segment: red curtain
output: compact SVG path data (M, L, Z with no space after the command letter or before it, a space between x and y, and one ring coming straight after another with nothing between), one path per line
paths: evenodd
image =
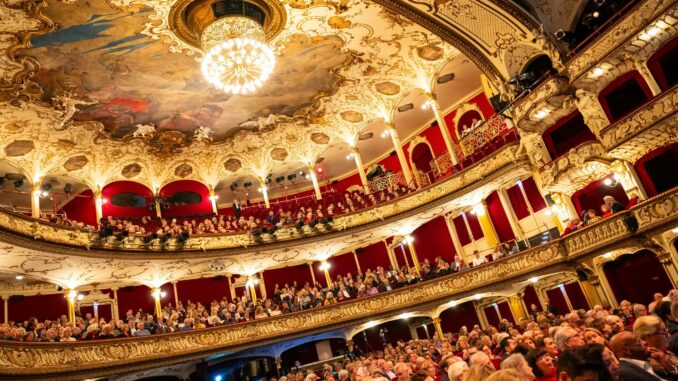
M537 306L538 310L541 310L541 305L539 299L535 290L533 286L529 285L524 289L524 293L523 300L525 305L529 313L531 310L531 305L533 304Z
M678 143L674 143L654 150L641 157L634 165L638 176L650 197L672 188L678 185L678 176L675 176L675 169L678 164Z
M598 215L601 213L600 207L604 204L603 197L609 195L613 197L623 205L626 206L629 200L621 184L617 183L614 187L608 186L603 183L606 178L589 183L590 184L573 194L572 201L578 213L580 216L583 210L594 209ZM612 175L608 175L606 179L614 180Z
M546 293L551 305L557 309L559 315L563 315L571 311L568 307L564 296L559 286L555 288L550 290Z
M497 191L493 191L486 199L490 219L494 227L500 241L503 242L509 241L515 239L515 236L511 228L510 222L504 210L498 195Z
M530 177L522 181L523 186L525 193L532 208L535 213L547 207L547 205L537 186L537 185L533 177Z
M574 309L582 309L587 310L591 308L588 303L581 287L578 282L568 283L564 286L569 298L572 305Z
M662 91L665 91L671 88L676 82L678 78L675 73L675 66L678 56L678 38L674 38L659 49L651 56L647 63L648 68L657 81Z
M385 244L381 241L362 248L361 253L357 253L361 269L364 273L368 269L374 270L378 266L382 266L385 268L390 268L390 262Z
M330 276L334 279L337 275L346 276L349 272L353 275L357 274L357 269L355 259L353 253L349 252L328 259L328 262L331 266L329 270Z
M464 246L471 243L471 239L469 235L468 230L464 221L464 217L460 215L460 216L455 217L452 221L459 239L462 246Z
M470 331L474 325L479 325L480 323L477 314L473 305L473 302L469 301L450 308L442 312L440 316L441 320L441 326L444 332L458 333L462 326L466 326Z
M598 97L603 108L611 123L615 122L634 111L641 106L653 98L652 93L644 79L639 72L634 70L621 76L616 79L601 91Z
M509 305L508 302L500 302L502 303L498 303L498 307L501 314L502 318L507 319L509 322L516 323L512 313Z
M497 328L500 322L499 317L495 308L492 304L489 306L484 308L484 312L486 316L488 324L493 326Z
M88 189L80 193L78 196L74 197L63 206L58 212L66 213L67 218L90 225L95 226L98 224L96 217L95 201L94 200L92 191Z
M475 214L469 212L465 214L472 234L475 240L479 240L483 238L484 234L481 227L477 217Z
M458 126L456 126L457 130L460 134L466 128L470 128L473 123L473 118L479 121L483 120L479 112L475 110L470 110L465 113L460 117Z
M422 263L424 259L429 259L433 264L435 257L440 256L449 261L453 259L455 254L455 250L444 217L440 216L426 223L415 230L412 235L415 239L413 243L419 259Z
M311 284L312 280L310 269L307 264L302 264L300 265L296 265L273 269L267 270L263 272L267 294L272 296L275 288L276 283L281 289L286 284L292 285L295 280L297 283L298 287L302 287L307 283ZM322 282L323 278L317 280Z
M163 217L174 217L196 215L207 215L212 213L211 201L209 199L209 190L204 184L191 180L179 180L166 185L159 191L160 195L169 198L180 192L191 192L199 194L201 198L200 203L189 205L174 205L170 203L170 208L166 210L162 210Z
M431 162L433 159L433 155L428 145L424 143L419 143L414 149L411 156L411 159L418 170L427 173L431 170Z
M106 185L102 191L102 197L108 201L102 205L103 216L110 216L122 218L127 217L133 217L140 218L144 216L155 216L155 211L150 211L149 205L137 207L120 207L113 205L111 201L112 197L120 193L133 193L145 197L148 203L152 195L152 191L145 186L139 183L131 181L119 181Z
M626 299L633 303L641 303L646 304L652 301L653 294L658 292L665 295L672 288L671 283L663 267L654 253L648 250L642 250L632 255L622 255L615 260L607 263L603 267L604 273L617 300L620 301ZM638 279L639 273L644 277L642 282L635 282L630 280Z
M392 248L395 258L399 268L408 264L412 265L411 256L410 258L409 253L404 250L403 246L399 245Z
M512 207L517 218L520 220L530 215L527 204L520 188L518 184L517 184L507 189L507 193L509 201Z
M34 317L42 321L47 319L51 320L55 320L62 316L67 314L67 303L62 293L57 294L28 296L15 298L10 298L8 302L8 317L10 321L23 321L28 319Z

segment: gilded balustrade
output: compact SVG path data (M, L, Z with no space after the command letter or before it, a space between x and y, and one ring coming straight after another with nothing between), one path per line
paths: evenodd
M408 186L404 176L403 172L398 172L396 173L390 173L379 176L374 178L369 182L369 186L372 193L377 192L384 190L393 189L402 186Z
M460 143L464 156L468 156L477 151L497 137L501 136L502 133L506 132L511 128L505 118L499 115L495 115L486 120L479 126L469 131L460 139Z
M430 163L431 167L433 170L435 178L439 178L440 177L449 171L454 167L450 155L445 153L433 159Z
M560 271L572 265L572 261L587 255L600 252L610 246L623 241L633 235L626 222L632 216L638 224L637 235L660 229L670 229L678 219L678 187L637 205L629 211L620 212L607 219L544 245L538 246L482 266L393 291L321 308L238 324L170 334L129 339L107 340L90 342L34 343L4 342L0 349L0 375L11 377L69 378L102 375L168 365L221 353L283 340L319 331L349 326L416 308L444 305L452 298L475 293L480 289L525 278L536 272Z

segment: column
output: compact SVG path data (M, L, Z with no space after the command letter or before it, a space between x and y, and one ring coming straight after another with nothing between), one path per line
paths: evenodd
M77 292L73 289L67 289L64 295L66 299L67 303L67 315L70 322L74 325L75 325L75 300L77 296Z
M516 295L510 296L507 299L512 315L517 324L521 319L528 319L527 307L525 305L523 298L523 293L521 292Z
M663 253L658 253L658 258L663 267L667 274L672 284L673 288L677 288L678 271L671 255L668 251Z
M246 289L248 289L250 293L252 303L254 304L258 303L257 302L256 288L255 287L258 282L255 277L249 277L246 283Z
M561 220L562 224L567 224L571 219L578 216L576 209L573 204L570 196L562 193L551 193L552 200L554 201L556 208L556 213Z
M489 212L487 208L487 204L486 200L482 200L480 204L476 205L474 208L475 213L479 220L480 225L487 242L490 248L494 248L500 241L497 234L490 217Z
M368 194L370 193L369 185L363 165L362 159L361 159L359 151L357 147L350 147L356 166L358 170L362 185L365 190L365 193Z
M595 275L589 277L589 280L596 290L599 296L607 301L610 306L615 308L619 306L619 305L603 272L602 269L597 269Z
M267 297L264 278L263 276L263 272L260 272L259 275L259 288L260 294L262 299L266 299Z
M161 200L158 187L155 191L154 194L154 202L156 213L157 218L162 218L161 205Z
M555 227L558 229L559 233L561 233L565 230L566 223L561 222L561 218L558 214L557 208L549 207L546 212L546 214L551 216ZM542 198L546 199L546 197L549 193L544 187L541 178L537 172L534 176L535 183L542 197Z
M610 124L610 122L598 99L597 94L591 92L583 89L576 89L576 99L575 101L576 105L583 117L585 122L594 134L599 138L602 130Z
M322 261L319 267L323 272L325 277L327 287L329 288L331 284L331 278L328 271L330 267L330 264L326 261Z
M432 110L434 114L436 120L441 131L446 147L447 151L450 156L453 165L457 165L459 161L454 148L453 140L450 134L449 129L440 108L440 106L436 98L435 94L431 93L427 93Z
M459 240L457 232L453 222L451 219L451 215L445 215L444 218L454 245L457 254L462 260L464 257L464 250Z
M413 263L414 266L417 273L417 274L421 275L420 266L420 265L415 249L413 245L414 239L414 237L410 235L406 235L404 239L408 246Z
M95 200L95 204L96 220L98 224L100 222L103 217L103 208L104 200L103 200L101 187L97 186L97 188L94 192Z
M355 250L352 251L353 255L356 265L357 270L360 274L362 272L361 269L357 254Z
M209 184L208 190L209 188L209 199L211 203L212 209L213 214L218 214L218 208L217 204L218 196L215 192L214 186L210 185Z
M619 160L612 163L612 168L614 173L614 177L622 186L629 198L636 197L640 200L644 200L648 198L648 196L635 170L631 164L624 160Z
M624 59L632 62L634 66L639 73L643 78L652 92L653 96L657 96L661 93L661 89L658 83L652 74L647 66L647 61L643 61L632 55L627 53L623 55Z
M316 283L316 280L314 270L312 264L312 262L308 262L309 269L311 274L312 282L312 286L314 287Z
M31 196L31 210L33 218L40 218L40 203L41 189L41 185L39 181L33 184Z
M314 167L315 166L309 163L307 165L307 169L309 173L309 176L312 182L315 193L316 198L317 200L321 200L322 199L322 195L320 190L316 173L316 172Z
M482 329L486 329L489 324L488 323L487 318L484 312L483 308L481 308L478 302L474 300L473 305L480 323Z
M117 287L113 288L112 287L113 296L112 311L112 315L113 319L117 320L120 319L119 309L118 305L118 301L117 292L118 288Z
M8 311L9 307L8 303L9 299L9 296L2 296L4 309L4 315L3 317L5 325L6 323L7 325L9 321L8 316Z
M511 229L517 240L521 241L525 241L525 235L523 230L519 223L514 211L508 200L506 193L506 189L504 187L500 187L497 191L498 197L503 208L508 218Z
M354 351L354 341L351 339L347 339L346 342L348 349L349 353Z
M93 311L94 317L98 320L99 317L98 312L98 305L99 304L95 303L93 305Z
M259 191L260 191L262 195L264 200L265 206L268 209L270 209L270 205L268 195L268 190L265 181L265 179L261 177L258 178L260 186Z
M438 335L440 340L443 340L444 336L444 334L441 325L441 321L440 317L435 317L431 319L436 332Z
M475 250L479 250L478 249L475 238L473 234L465 212L462 212L461 215L466 227L467 231Z
M419 337L417 331L417 326L415 325L410 325L412 324L408 325L408 326L411 336L412 339L415 340L419 340Z
M155 309L156 318L163 315L162 314L161 299L163 293L159 287L157 287L152 289L152 295L154 299L154 303Z
M596 305L603 305L605 304L600 298L593 286L588 281L584 281L578 280L579 284L581 287L585 297L587 301L592 308Z
M412 174L407 161L406 157L404 153L400 139L395 128L394 122L388 121L386 125L397 155L402 171L408 186L410 187L413 186L413 179Z
M231 274L227 276L228 283L231 299L232 300L236 297L236 293Z
M175 307L178 307L179 303L179 297L177 287L177 281L172 281L174 282L171 282L173 287L173 291L174 297ZM230 277L229 279L229 284L230 282Z

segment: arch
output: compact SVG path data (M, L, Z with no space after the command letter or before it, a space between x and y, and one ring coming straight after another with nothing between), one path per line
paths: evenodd
M102 198L107 201L102 205L102 211L104 217L110 216L118 218L140 218L146 216L155 216L155 206L149 201L154 197L151 189L145 185L139 182L128 180L122 181L114 181L104 186L102 190ZM114 204L110 201L113 197L120 193L133 193L148 199L146 206L132 207L121 207Z
M485 120L482 112L476 103L465 103L456 110L455 119L454 118L455 133L457 136L457 140L461 140L462 133L466 128L470 129L474 123L474 119L481 122Z
M632 70L618 77L601 90L598 96L599 101L611 124L619 120L639 108L653 98L653 94L644 78L637 70Z
M627 253L619 256L612 261L606 262L601 266L616 300L628 300L633 303L641 303L646 304L651 301L654 293L659 292L665 295L672 287L671 282L656 253L648 249L642 249L633 253ZM637 278L638 274L643 274L646 280L642 282L629 282L629 279L633 279Z
M410 145L411 149L409 153L411 163L413 168L417 171L423 172L425 174L429 172L433 169L431 163L434 158L432 149L430 145L427 140L425 141L416 143L413 141Z
M48 174L42 178L41 187L49 186L48 195L42 197L40 202L41 210L51 210L62 217L66 217L70 220L90 226L96 226L98 222L96 218L96 210L94 196L94 190L87 181L82 181L80 177L68 175L56 175Z
M672 188L678 186L678 179L675 175L675 165L678 161L678 143L674 143L655 149L641 157L634 165L637 174L650 197L654 196Z
M671 88L674 84L678 82L678 77L676 74L675 63L678 59L678 36L666 43L661 47L648 59L647 64L648 68L658 83L662 91L665 91Z
M213 213L209 190L205 184L196 180L178 180L165 185L159 190L158 194L162 201L162 213L164 217L175 217L201 215L209 215ZM172 198L182 192L189 192L200 197L199 201L195 203L185 205L181 205L172 202Z

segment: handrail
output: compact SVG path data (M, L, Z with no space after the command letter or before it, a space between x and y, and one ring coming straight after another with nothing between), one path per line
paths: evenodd
M547 269L563 271L561 266L583 256L603 252L608 247L628 238L631 234L624 221L633 216L638 220L638 235L660 227L671 228L678 217L678 187L636 205L628 211L616 213L609 218L581 229L569 235L483 265L384 293L340 303L248 322L198 330L126 339L57 343L4 342L0 349L0 375L50 375L54 377L76 371L80 375L106 371L140 369L184 361L188 358L199 358L237 348L250 347L264 341L269 342L320 330L356 325L361 322L387 316L412 308L441 308L453 297L468 295L495 284L525 278L538 271L542 273Z

